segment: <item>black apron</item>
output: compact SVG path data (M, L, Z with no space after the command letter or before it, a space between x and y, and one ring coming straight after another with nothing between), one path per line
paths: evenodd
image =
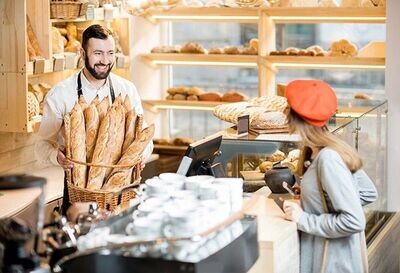
M65 215L66 215L66 213L71 204L69 201L69 197L67 185L67 180L66 178L67 176L65 172L64 179L63 199L62 206L62 214ZM77 79L77 87L76 91L77 91L78 98L79 100L80 96L83 96L81 80L81 72L79 72ZM111 79L111 77L108 77L110 92L111 99L112 103L115 101L115 95Z

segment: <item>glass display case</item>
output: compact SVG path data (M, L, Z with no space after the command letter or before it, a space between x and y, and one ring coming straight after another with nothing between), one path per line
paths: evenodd
M339 100L339 106L337 114L329 121L328 127L330 131L336 134L357 150L360 154L363 160L363 168L374 182L377 188L379 196L378 200L371 205L370 209L383 211L386 210L386 195L387 188L385 176L386 170L386 152L387 102L376 100ZM282 134L249 135L244 137L237 137L235 128L230 128L222 132L223 136L221 147L221 154L217 160L224 166L225 172L228 176L239 177L243 177L245 181L260 181L260 185L264 179L264 174L260 170L260 164L266 161L271 160L271 156L278 150L282 151L286 158L291 151L300 148L300 137L296 135Z
M387 102L375 100L339 100L339 110L329 122L328 127L330 131L336 134L357 150L363 159L363 168L372 180L378 191L378 200L364 208L367 222L366 235L368 245L373 244L375 238L379 237L379 232L385 228L394 214L386 212L387 208L386 156L387 144ZM221 154L217 160L224 166L227 176L243 177L245 181L245 191L253 191L265 185L264 174L260 171L261 163L271 159L273 154L279 149L287 158L291 151L300 148L300 137L296 135L282 134L256 135L250 135L243 137L237 137L235 128L230 128L222 132L223 136L221 147Z

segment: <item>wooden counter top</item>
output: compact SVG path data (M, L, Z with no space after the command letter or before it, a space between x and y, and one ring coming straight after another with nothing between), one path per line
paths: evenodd
M258 201L248 212L249 214L256 215L258 220L258 238L260 255L258 260L250 270L249 273L299 273L299 238L296 223L284 219L284 214L272 199L262 196L261 196Z
M14 215L21 211L30 205L40 194L40 189L36 188L27 188L29 189L9 190L5 191L1 191L2 195L0 197L0 218L7 217ZM57 199L61 198L63 194L63 183L64 173L62 167L50 167L48 168L26 173L29 175L41 177L46 178L47 182L45 190L45 203L48 203Z

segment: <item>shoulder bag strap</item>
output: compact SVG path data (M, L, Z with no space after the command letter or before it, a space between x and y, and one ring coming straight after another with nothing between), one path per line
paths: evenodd
M327 213L329 213L329 211L326 199L324 193L321 179L319 169L319 167L317 163L316 165L317 171L316 169L317 177L317 182L319 190L321 200L324 212ZM320 273L324 273L325 271L327 261L328 251L329 241L328 239L324 239L323 253L322 260L321 268Z

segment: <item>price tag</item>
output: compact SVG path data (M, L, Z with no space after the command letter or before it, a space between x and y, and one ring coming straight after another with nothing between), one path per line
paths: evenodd
M237 122L237 136L239 137L248 135L249 129L249 115L246 115L238 117Z

